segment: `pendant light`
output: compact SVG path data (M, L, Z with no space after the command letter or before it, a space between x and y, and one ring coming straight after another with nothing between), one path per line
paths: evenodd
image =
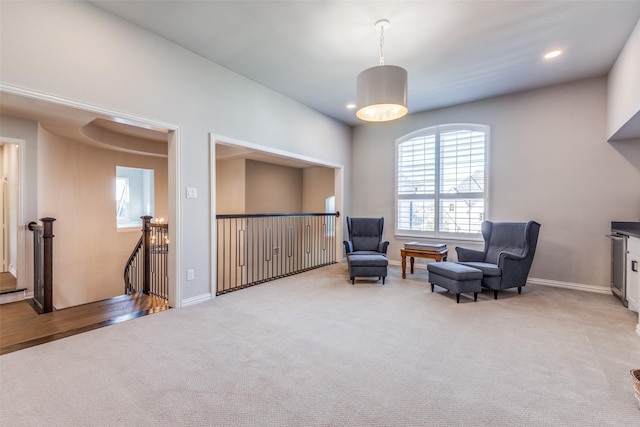
M401 67L384 64L384 31L389 25L389 20L381 19L374 24L380 31L380 60L379 65L362 71L357 78L357 109L356 116L362 120L372 122L383 122L398 119L408 114L407 103L407 71Z

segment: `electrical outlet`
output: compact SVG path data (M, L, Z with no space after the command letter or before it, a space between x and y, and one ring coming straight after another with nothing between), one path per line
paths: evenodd
M195 270L191 269L190 269L188 270L187 271L187 280L194 280L195 278Z

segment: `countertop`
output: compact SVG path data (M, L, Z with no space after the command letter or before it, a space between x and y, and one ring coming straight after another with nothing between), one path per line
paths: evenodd
M611 224L611 228L612 232L616 232L622 234L634 237L640 238L640 222L631 222L613 221Z

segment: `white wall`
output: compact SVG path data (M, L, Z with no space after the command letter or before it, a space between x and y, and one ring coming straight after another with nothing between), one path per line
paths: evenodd
M117 231L115 191L116 165L154 170L155 217L167 217L167 158L143 156L98 148L61 138L40 127L38 157L39 217L52 217L57 219L53 224L55 237L53 246L54 286L53 305L58 309L113 297L124 294L123 271L127 260L141 235L140 228L127 231Z
M0 2L0 51L2 55L0 78L3 83L166 123L173 123L180 127L180 187L177 192L182 198L179 229L182 245L179 249L181 271L177 272L178 281L185 277L187 269L194 269L196 280L183 283L181 300L192 300L210 293L212 272L209 233L216 202L209 200L209 173L216 165L209 165L208 134L212 133L340 165L347 164L350 154L350 129L304 106L229 71L167 41L85 3L77 2L25 2ZM198 187L198 199L184 199L185 187ZM345 183L349 182L350 171L345 168Z
M536 220L542 224L538 249L530 276L535 278L608 288L610 269L610 242L605 236L610 230L611 220L640 221L640 144L619 146L606 142L606 78L602 77L413 115L397 121L382 125L361 125L354 129L352 176L352 216L382 216L386 217L385 236L390 241L389 258L399 260L399 250L407 240L394 238L394 177L395 139L422 128L445 123L482 123L491 126L490 157L490 211L487 219L498 221L519 221ZM449 243L450 253L455 254L455 244Z

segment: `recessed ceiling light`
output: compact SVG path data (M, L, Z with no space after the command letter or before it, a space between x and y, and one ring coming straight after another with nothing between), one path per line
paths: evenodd
M346 105L346 108L349 109L354 109L356 108L356 104L352 103L350 103Z
M562 54L562 51L560 50L554 50L545 54L544 57L546 59L551 59L556 58Z

